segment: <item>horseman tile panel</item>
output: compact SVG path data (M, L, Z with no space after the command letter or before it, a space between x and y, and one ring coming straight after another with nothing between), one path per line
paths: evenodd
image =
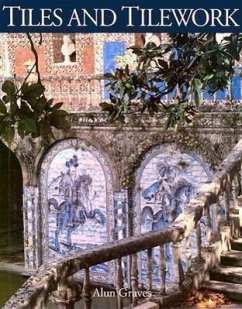
M133 219L136 221L137 233L145 233L154 230L169 228L180 213L182 213L189 203L189 202L196 194L197 188L208 180L209 171L200 159L193 154L184 153L174 144L168 145L161 145L148 152L136 174L136 190L133 203L137 210L137 216ZM171 244L166 244L164 248L164 254L166 262L166 278L167 284L171 289L178 279L174 265L174 256ZM158 287L160 283L159 274L159 249L157 248L152 252L153 281ZM145 252L141 252L139 261L141 270L139 279L145 282L147 274L147 256ZM191 236L192 248L192 255L196 255L196 241L195 234ZM187 263L184 253L183 256L184 269ZM206 242L206 236L203 232L203 241ZM182 244L184 251L185 249L185 243ZM204 219L206 223L206 217Z
M72 251L90 249L107 241L106 199L106 193L104 173L100 164L97 160L90 152L81 150L68 149L62 151L55 157L50 166L48 176L48 192L49 214L49 240L50 256L54 257L60 254L66 255Z

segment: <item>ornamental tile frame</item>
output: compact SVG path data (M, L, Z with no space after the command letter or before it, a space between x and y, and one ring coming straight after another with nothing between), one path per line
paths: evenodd
M105 179L105 185L106 219L106 226L106 242L112 241L115 238L113 234L114 230L113 190L113 179L110 167L103 153L96 148L96 147L85 141L77 138L71 138L59 141L52 146L45 155L42 162L39 175L39 191L38 220L39 233L37 251L36 253L31 255L37 268L47 261L50 257L55 258L59 258L62 254L58 254L54 257L53 253L51 257L50 240L51 230L49 221L51 208L58 213L58 210L52 207L49 194L50 183L49 174L53 168L52 164L60 154L75 154L73 155L88 154L95 162L96 166L99 164ZM105 275L96 271L99 278L104 282L112 280L113 272L113 265L111 262L108 266L107 274L105 280ZM100 210L95 217L86 217L86 223L87 221L91 222L91 226L99 227L97 220L101 221L100 214ZM85 161L83 160L81 164L85 166ZM27 259L25 264L29 265ZM27 226L30 223L24 222ZM67 163L71 162L72 159L66 162ZM35 257L35 256L39 256L39 260ZM63 174L60 169L58 172ZM28 233L25 237L29 238ZM32 210L27 209L27 212ZM82 225L79 222L79 227ZM25 217L27 221L27 216L25 216Z
M37 270L40 264L39 257L39 252L38 228L38 222L40 218L39 214L40 214L38 207L38 188L33 186L29 186L25 185L23 189L23 210L24 232L24 258L25 266L29 271L33 271Z

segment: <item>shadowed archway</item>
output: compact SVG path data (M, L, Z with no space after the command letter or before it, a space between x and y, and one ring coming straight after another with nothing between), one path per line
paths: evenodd
M23 250L24 252L23 239L23 220L22 205L23 207L22 197L23 183L21 167L14 153L1 142L0 143L0 215L0 262L17 263L23 263L24 258Z

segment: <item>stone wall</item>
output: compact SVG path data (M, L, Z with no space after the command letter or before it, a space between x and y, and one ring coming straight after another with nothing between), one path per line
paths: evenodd
M152 196L148 191L152 191L155 183L161 185L161 179L168 179L168 185L164 182L162 186L169 186L168 170L172 178L172 168L176 166L177 184L183 184L179 199L188 201L195 193L197 187L208 179L210 174L230 151L241 136L241 128L239 121L233 128L229 124L232 116L228 113L218 113L215 119L211 113L200 115L194 127L184 128L180 132L168 131L163 131L157 118L150 120L141 118L143 126L137 124L133 127L126 125L121 129L107 125L105 115L99 114L90 120L86 114L74 114L71 118L73 127L66 135L55 131L56 141L51 144L47 144L40 141L34 142L28 139L14 145L13 149L21 163L25 190L25 231L26 267L34 269L39 266L56 251L56 230L62 247L66 248L66 252L73 249L72 244L76 242L76 238L83 234L88 221L90 225L89 233L97 243L125 237L145 231L145 225L139 227L141 223L145 221L142 215L149 207L154 216L149 223L154 226L157 218L157 214L162 208L159 203L169 202L169 198L160 195L158 185ZM78 225L77 229L69 234L72 241L68 243L68 231L76 214L72 213L67 219L65 229L57 231L57 218L58 208L65 199L63 195L55 196L61 192L60 187L61 177L66 177L69 169L68 165L76 154L82 168L72 172L75 178L89 175L92 180L92 187L88 188L93 205L93 209L100 209L108 223L100 226L101 219L100 214L84 215L84 221ZM162 176L159 172L158 165L162 166L163 162L168 171ZM48 200L53 198L57 199L57 205L50 201L48 206ZM177 208L178 212L184 207L178 203ZM179 193L170 188L176 196ZM95 201L95 191L99 198ZM98 234L93 236L94 228ZM57 184L52 182L58 177ZM107 231L107 239L104 235L105 231Z

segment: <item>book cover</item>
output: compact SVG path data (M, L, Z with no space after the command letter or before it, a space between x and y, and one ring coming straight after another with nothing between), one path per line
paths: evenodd
M10 3L3 3L0 13L0 67L1 77L0 122L0 305L4 308L99 308L103 309L126 308L215 308L236 299L231 308L235 308L242 298L239 274L234 280L234 274L240 271L240 235L241 153L239 140L241 135L241 75L240 56L242 45L240 30L240 4L235 0L228 6L221 2L197 4L188 1L183 4L154 2L89 4L81 5L74 0L66 5L55 0L52 4ZM232 247L236 256L222 257Z

